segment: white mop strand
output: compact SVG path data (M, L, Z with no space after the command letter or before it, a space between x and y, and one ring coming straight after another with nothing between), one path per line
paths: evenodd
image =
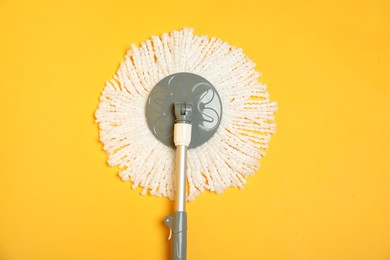
M254 70L255 64L244 55L241 49L236 48L219 39L193 35L193 29L187 28L182 30L155 36L138 46L132 45L113 79L107 82L100 99L100 103L96 113L96 120L99 124L101 140L108 155L108 165L123 168L119 174L124 181L132 181L132 188L143 187L142 194L149 192L153 195L173 198L172 176L174 169L174 150L159 142L148 129L145 114L145 106L149 93L160 80L171 74L181 72L189 72L200 75L212 83L221 97L223 108L222 121L216 134L206 143L195 149L190 149L188 153L188 169L187 174L189 187L187 199L192 200L205 190L221 193L228 187L243 187L247 177L256 172L260 165L259 160L264 154L271 136L275 131L274 114L277 109L276 103L270 101L265 85L260 84L257 79L262 75Z

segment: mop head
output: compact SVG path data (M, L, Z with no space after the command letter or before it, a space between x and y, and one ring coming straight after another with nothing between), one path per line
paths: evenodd
M108 156L108 165L122 168L119 174L123 181L132 181L132 188L143 187L141 194L148 193L173 199L174 191L172 182L174 170L175 150L163 144L154 137L148 127L145 115L145 107L149 94L157 83L168 75L180 72L188 72L196 74L208 80L217 90L221 98L223 109L223 116L218 130L210 140L201 146L188 151L188 160L187 177L188 187L187 200L192 200L206 190L221 194L227 187L236 187L243 188L247 177L255 173L260 166L259 159L264 156L270 137L275 131L274 114L277 109L276 103L270 101L265 86L257 81L261 74L254 70L255 64L238 49L219 39L193 35L193 29L186 28L182 30L155 36L137 46L133 44L112 79L107 82L100 98L100 103L96 113L96 120L100 129L100 139Z

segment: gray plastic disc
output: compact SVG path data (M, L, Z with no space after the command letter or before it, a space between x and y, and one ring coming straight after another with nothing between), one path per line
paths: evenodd
M222 103L217 91L211 83L199 75L184 72L169 75L160 81L152 90L148 98L145 111L147 123L150 130L157 139L164 144L170 147L175 147L173 140L173 128L175 119L174 106L176 102L192 104L192 131L191 142L189 148L196 148L209 140L216 132L220 124L222 117Z

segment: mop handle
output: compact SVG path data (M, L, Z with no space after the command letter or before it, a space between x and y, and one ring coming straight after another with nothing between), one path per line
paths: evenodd
M191 141L191 131L192 127L191 123L192 109L192 104L182 103L175 103L175 109L176 121L174 127L174 141L176 148L176 159L174 183L175 189L175 211L173 216L169 216L164 219L166 225L170 228L172 239L172 260L186 260L187 242L187 215L185 211L186 195L186 179L187 157L187 153L188 147Z

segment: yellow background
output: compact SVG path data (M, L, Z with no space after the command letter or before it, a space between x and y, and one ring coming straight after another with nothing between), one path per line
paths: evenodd
M195 28L195 33L216 36L236 46L242 47L263 74L262 81L268 85L272 100L278 102L277 133L270 142L270 147L259 172L249 179L244 190L231 189L221 195L205 194L189 204L188 259L206 260L213 259L390 260L390 4L389 0L343 1L172 1L147 1L99 0L37 1L0 0L0 90L0 138L1 142L0 185L0 260L81 260L168 259L168 231L162 223L162 218L170 213L170 201L139 194L115 176L119 170L106 166L106 156L98 139L98 131L93 115L106 80L111 78L131 43L139 43L154 35L188 26Z

